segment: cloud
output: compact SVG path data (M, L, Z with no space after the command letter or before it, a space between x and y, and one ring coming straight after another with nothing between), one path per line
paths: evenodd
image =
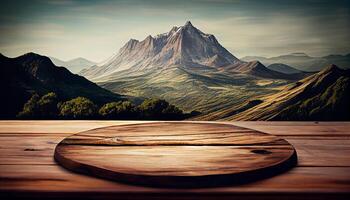
M328 19L323 19L326 17L314 16L306 16L288 15L281 13L275 13L262 19L257 16L244 16L232 17L219 20L198 20L199 27L203 27L206 31L215 34L221 43L228 49L239 56L252 55L260 55L271 56L281 54L302 51L317 56L335 53L348 53L350 49L349 45L343 42L349 40L350 30L348 23L348 18L333 18L327 16ZM337 16L341 16L339 13Z
M46 3L51 5L60 6L70 6L75 4L76 2L77 1L69 0L37 0L41 3Z
M313 1L286 1L282 4L272 0L265 1L213 0L190 0L168 1L155 0L145 1L138 0L122 1L114 1L42 0L34 1L12 1L0 8L0 52L15 55L30 50L67 60L76 57L80 56L99 61L112 55L131 38L142 40L149 34L154 35L168 31L173 26L183 25L187 20L191 20L194 25L205 32L214 34L222 45L239 57L247 55L256 55L273 56L286 53L303 51L311 55L324 55L350 52L350 48L346 41L350 40L350 23L349 8L340 1L332 3L323 0Z

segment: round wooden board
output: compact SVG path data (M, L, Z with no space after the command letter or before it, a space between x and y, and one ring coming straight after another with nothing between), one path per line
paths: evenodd
M55 160L64 167L77 172L128 183L162 187L205 187L244 183L271 176L286 170L295 165L297 160L295 148L286 141L275 136L249 129L227 124L211 123L176 122L161 122L157 123L149 123L113 126L95 129L79 133L66 138L58 144L55 150Z

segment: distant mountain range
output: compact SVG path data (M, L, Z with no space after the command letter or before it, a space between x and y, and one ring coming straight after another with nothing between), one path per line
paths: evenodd
M57 66L62 66L66 68L73 73L77 74L77 73L86 68L88 68L96 64L97 63L88 60L84 58L79 57L79 58L72 59L67 61L64 61L54 57L49 57L53 63Z
M291 72L293 68L289 67L287 70L287 66L284 66L284 68L273 66L265 67L261 62L257 61L252 61L250 62L244 63L240 63L229 65L224 66L220 68L230 72L236 73L247 74L263 78L277 79L296 80L305 77L308 73L303 72L296 69L293 73L289 73Z
M41 95L51 92L55 92L61 99L68 99L80 96L86 97L100 104L112 101L123 99L124 97L109 91L100 87L81 76L73 74L63 67L58 67L53 64L51 60L47 57L32 53L28 53L15 58L9 58L0 54L0 87L3 94L1 98L1 114L0 118L7 117L13 117L22 109L25 102L30 98L33 93L37 93Z
M324 66L328 66L329 65L334 64L341 68L346 69L350 69L350 54L344 55L330 55L322 57L312 57L304 53L294 53L290 54L284 55L268 58L259 56L247 56L240 59L246 61L251 61L258 60L266 66L277 63L288 65L301 71L306 71L313 72L322 70Z
M294 74L301 73L304 71L298 70L288 65L280 63L274 63L269 65L268 64L267 68L271 69L271 70L287 74Z

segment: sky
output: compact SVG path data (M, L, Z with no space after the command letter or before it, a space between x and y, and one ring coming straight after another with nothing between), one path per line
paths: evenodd
M36 0L4 0L0 8L0 53L10 57L15 57L28 52L33 52L66 60L81 57L97 62L101 62L115 53L131 38L142 40L149 36L167 32L174 26L184 25L186 21L190 20L194 26L206 33L214 34L220 43L236 57L251 56L264 56L268 57L297 52L303 52L313 56L323 56L331 54L350 54L350 0L305 0L301 1L277 0L180 0L173 1L161 0Z

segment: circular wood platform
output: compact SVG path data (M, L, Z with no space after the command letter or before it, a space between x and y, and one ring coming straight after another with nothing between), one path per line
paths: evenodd
M211 123L176 122L161 122L157 123L148 123L129 125L123 125L100 128L79 133L66 138L58 144L55 150L55 160L64 167L77 172L109 179L128 183L162 187L200 187L219 186L229 184L240 184L271 176L286 170L295 165L297 160L295 148L286 141L275 136L249 129L227 124Z

